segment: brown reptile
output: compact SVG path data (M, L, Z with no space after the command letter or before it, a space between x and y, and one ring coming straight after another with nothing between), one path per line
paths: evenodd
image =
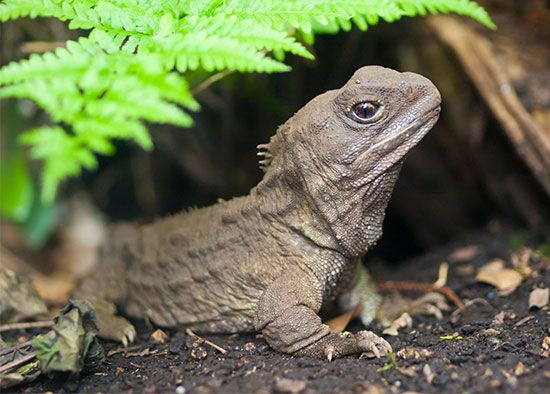
M272 348L287 353L328 358L366 352L379 356L392 349L387 342L370 331L340 334L331 333L317 314L324 305L337 298L346 309L358 303L363 305L362 320L368 325L380 301L360 260L381 236L385 210L406 153L420 141L438 119L440 111L440 93L428 79L413 73L402 73L376 65L360 68L343 87L317 96L279 128L268 144L260 146L265 157L261 163L265 173L263 179L248 194L204 208L181 213L143 226L122 225L113 227L109 242L103 247L97 271L82 284L76 296L91 299L97 308L100 330L103 335L126 343L133 340L135 332L128 320L112 315L115 305L128 316L145 319L164 327L188 327L204 333L260 332Z

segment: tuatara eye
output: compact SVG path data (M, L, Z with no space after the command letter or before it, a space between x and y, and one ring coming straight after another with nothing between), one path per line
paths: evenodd
M353 105L351 109L351 113L354 119L362 123L370 122L378 118L381 111L381 104L376 102L368 101L364 101L366 102L361 102Z

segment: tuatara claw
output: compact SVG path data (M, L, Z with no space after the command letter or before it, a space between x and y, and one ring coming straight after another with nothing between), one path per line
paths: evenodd
M357 334L358 338L358 344L360 348L364 350L364 355L370 358L374 357L379 358L384 355L392 351L391 345L384 339L378 336L370 331L362 331Z
M137 336L135 328L129 321L122 317L101 313L97 313L97 323L100 337L120 342L125 347L134 342Z
M334 346L330 345L329 345L325 348L324 352L327 359L330 363L332 361L335 351L335 350Z

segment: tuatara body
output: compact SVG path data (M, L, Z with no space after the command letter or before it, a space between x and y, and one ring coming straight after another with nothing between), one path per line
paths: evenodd
M440 93L429 80L417 74L400 72L376 66L360 68L343 87L317 96L279 128L268 144L262 146L264 177L247 195L204 208L181 213L143 226L119 226L112 230L109 243L103 248L97 273L85 280L77 296L95 300L95 305L116 305L129 316L147 319L159 326L192 328L202 333L259 331L273 349L292 354L332 358L355 353L370 352L378 356L391 349L388 343L368 330L344 335L331 333L318 314L323 305L339 297L348 307L358 302L363 304L363 321L367 323L371 320L379 300L360 261L361 256L374 245L381 235L385 210L406 153L420 141L438 119L440 108ZM120 318L99 325L107 335L127 342L135 335L130 324Z

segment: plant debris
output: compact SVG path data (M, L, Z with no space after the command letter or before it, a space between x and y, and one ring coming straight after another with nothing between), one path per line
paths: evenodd
M409 328L409 330L412 326L412 319L410 315L406 312L405 312L391 324L392 325L384 330L383 329L383 334L389 335L392 336L397 336L398 334L398 330L401 328Z
M529 298L529 309L534 308L541 308L545 307L548 303L550 294L550 288L538 288L530 292Z
M46 334L35 337L31 342L36 354L36 357L40 362L42 372L65 372L80 373L83 369L94 370L105 360L103 349L96 338L97 330L95 319L95 313L90 303L86 301L72 300L63 308L55 319L53 329Z
M489 284L497 288L499 295L504 296L508 295L515 291L522 281L523 277L517 271L505 267L504 261L500 259L495 259L480 268L476 277L477 281Z
M362 309L362 306L359 302L353 309L342 314L326 322L327 326L329 327L330 331L336 334L342 333L346 328L350 322L353 317L359 316Z
M220 353L225 354L227 353L227 350L214 343L203 338L194 333L191 329L186 329L186 333L187 335L195 337L202 340L204 343L219 351Z
M167 342L168 336L165 332L160 329L156 329L151 335L151 339L154 343L159 344L163 344Z
M8 388L20 383L32 381L42 373L50 375L59 372L66 372L77 374L84 370L93 371L97 369L105 359L102 347L96 339L97 330L94 311L91 305L86 301L71 301L62 309L54 320L54 324L51 330L45 334L37 336L31 341L2 350L0 354L0 388Z

